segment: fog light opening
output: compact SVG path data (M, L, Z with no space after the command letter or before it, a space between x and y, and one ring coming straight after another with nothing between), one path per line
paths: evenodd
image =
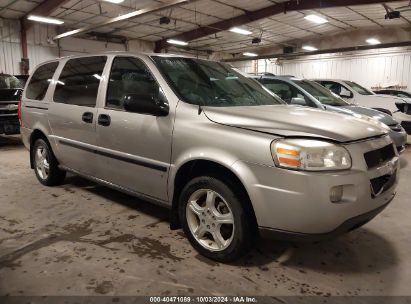
M335 186L330 189L330 198L331 202L336 203L341 202L341 201L343 197L343 187L342 185L340 186Z

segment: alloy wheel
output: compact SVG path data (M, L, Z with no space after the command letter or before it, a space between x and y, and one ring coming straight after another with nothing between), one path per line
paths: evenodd
M186 208L186 217L189 228L193 236L199 244L208 250L213 251L223 251L230 245L233 239L235 226L233 213L228 203L221 195L214 191L209 189L199 189L190 196Z
M35 162L36 170L38 174L41 179L45 180L48 178L49 174L50 167L49 162L49 157L47 152L47 148L42 145L38 145L36 149L34 156L35 158Z

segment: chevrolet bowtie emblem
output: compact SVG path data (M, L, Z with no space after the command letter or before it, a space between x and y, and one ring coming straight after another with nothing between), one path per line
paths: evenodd
M18 105L14 104L10 104L5 107L6 109L11 111L16 110L18 109Z

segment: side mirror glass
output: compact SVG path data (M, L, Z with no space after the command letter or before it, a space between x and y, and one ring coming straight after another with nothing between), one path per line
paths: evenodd
M167 116L169 112L169 106L162 93L147 92L149 93L131 94L127 95L124 101L124 109L129 112L145 114L156 116ZM157 92L160 90L156 90Z
M306 106L306 103L304 98L297 97L293 97L295 98L292 98L290 104L293 105L297 105Z

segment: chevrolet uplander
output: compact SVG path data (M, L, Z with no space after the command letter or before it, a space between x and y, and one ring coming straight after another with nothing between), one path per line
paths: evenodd
M40 183L50 186L62 183L68 171L143 199L170 207L172 229L182 228L194 248L207 257L221 261L235 260L250 248L259 234L290 239L318 239L335 236L359 227L377 215L395 196L399 170L398 153L389 136L387 127L376 121L367 121L360 118L287 104L254 80L246 78L226 64L187 57L161 54L134 54L118 52L57 59L38 65L27 83L19 109L23 142L30 151L31 165Z

